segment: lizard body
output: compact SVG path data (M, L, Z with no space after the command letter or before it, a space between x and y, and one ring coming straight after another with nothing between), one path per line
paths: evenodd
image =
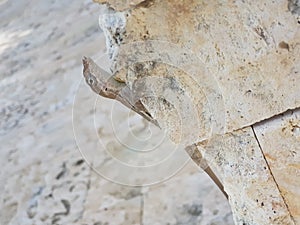
M145 107L137 96L133 94L133 93L126 84L115 79L113 75L111 75L107 72L102 69L90 58L84 56L83 61L83 74L86 81L93 91L99 95L104 97L117 100L127 107L134 111L146 119L154 124L159 127L158 122L154 119L153 119L151 115Z
M154 124L159 127L158 123L150 114L137 96L135 96L125 83L115 79L113 75L111 75L107 72L102 69L90 58L84 57L83 60L83 67L84 65L83 74L85 79L87 83L91 88L94 92L103 97L117 100L127 107L134 111L146 119ZM206 165L203 169L212 179L218 186L223 193L228 198L227 194L225 193L224 188L222 184L218 178L214 173L209 166ZM185 149L192 158L197 165L200 165L202 160L202 156L199 150L193 149L192 154L199 154L198 158L193 158L190 154L192 153Z

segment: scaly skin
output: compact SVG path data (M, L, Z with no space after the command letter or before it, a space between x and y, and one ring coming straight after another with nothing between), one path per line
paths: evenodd
M101 96L108 98L117 100L126 106L157 126L159 127L157 121L153 119L151 115L144 106L138 97L133 95L132 91L128 87L125 83L115 80L113 76L109 74L98 66L91 58L85 57L84 56L83 61L84 70L83 68L83 74L87 83L93 91Z
M154 124L159 127L159 126L156 120L152 118L151 114L147 110L142 103L138 97L133 95L131 90L127 87L126 83L115 80L114 77L103 70L90 58L84 56L83 61L84 70L83 68L83 74L87 83L95 93L99 94L100 96L108 98L117 100L143 117ZM204 170L211 178L217 185L227 198L228 197L224 190L223 186L217 177L210 168L211 167L205 166ZM196 153L201 155L199 159L193 159L198 166L202 158L201 153L196 149L192 150L198 152Z

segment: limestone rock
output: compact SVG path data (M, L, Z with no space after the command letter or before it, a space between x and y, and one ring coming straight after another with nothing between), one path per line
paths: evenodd
M202 154L207 161L209 165L216 173L222 182L225 190L229 197L229 201L233 211L234 219L236 224L294 224L292 218L283 198L277 187L267 163L265 160L259 145L256 140L254 132L251 128L245 128L242 130L237 131L221 136L214 136L213 138L198 145Z
M111 101L99 101L101 110L93 114L95 97L94 93L88 90L80 75L82 69L81 62L83 52L96 58L105 52L105 39L97 23L99 15L99 6L90 0L82 1L71 1L67 0L51 1L31 0L11 1L1 0L0 5L0 89L0 191L0 225L115 225L140 224L141 213L144 209L141 205L141 196L147 193L165 199L165 189L180 188L182 192L172 192L176 198L183 194L185 186L201 187L201 182L206 181L206 188L210 190L209 198L203 199L203 210L207 221L222 221L225 215L229 225L233 224L230 208L227 202L218 200L222 195L209 179L194 166L190 165L190 169L184 170L174 179L179 180L185 176L184 182L167 182L163 186L141 193L130 187L115 184L94 173L80 153L76 141L81 141L84 147L80 150L87 154L89 150L98 156L94 165L102 164L106 160L109 144L114 141L115 135L104 129L111 122L108 118L115 111L116 123L123 120L122 126L116 128L130 141L137 144L128 130L128 123L125 119L129 110L119 104L112 109ZM112 166L106 168L120 176L129 177L133 180L138 179L136 175ZM157 162L162 156L156 153L147 156L141 153L134 155L142 156L140 162ZM122 153L128 157L126 162L131 162L133 153L121 146L114 155ZM147 204L145 221L155 220L152 206ZM80 125L81 136L75 139L73 131L73 124ZM143 122L139 116L132 114L130 120L142 121L134 132L140 132ZM165 207L171 207L173 202L166 200ZM205 189L198 189L200 195L205 196ZM99 123L94 127L94 121L88 122L95 117ZM74 108L74 97L80 107ZM100 140L108 146L97 146ZM210 208L220 211L214 215ZM155 132L163 136L157 127ZM72 110L77 117L72 119ZM78 91L79 83L83 92ZM153 169L154 176L159 173ZM176 217L171 211L169 216ZM141 173L141 177L145 177L145 173ZM97 130L102 136L97 136ZM154 143L148 142L149 146ZM109 205L108 210L104 208Z
M300 199L300 156L300 109L294 111L290 111L271 120L265 121L254 126L254 130L256 134L266 160L269 166L273 176L292 216L295 220L295 224L300 224L300 201L296 199Z
M147 7L137 7L125 12L126 16L126 26L120 30L106 30L108 39L116 39L120 40L113 46L115 63L111 68L117 78L126 82L133 91L138 90L139 86L145 89L143 99L145 106L159 121L168 121L159 114L159 105L151 104L155 100L160 101L157 96L164 95L159 85L150 85L140 82L158 82L167 85L172 94L179 96L171 86L166 84L168 77L164 71L169 71L177 90L183 90L182 95L177 102L164 96L166 100L164 104L174 105L181 116L169 116L170 122L165 125L175 140L178 134L174 126L183 128L185 121L179 121L191 114L196 114L198 118L198 130L192 129L183 138L191 137L197 132L198 137L193 137L193 141L199 141L207 138L207 133L226 133L247 126L283 112L290 109L299 107L298 88L296 84L300 82L299 73L299 57L300 53L299 42L300 36L297 17L288 10L286 1L264 3L240 2L233 2L226 4L219 2L202 2L190 0L185 2L161 1L155 1ZM190 107L181 104L186 96L190 98ZM149 62L156 62L154 66L145 70ZM117 3L113 1L110 3L121 7L124 3ZM112 12L102 17L114 17ZM115 17L119 17L119 12L115 12ZM193 109L195 113L188 113Z
M113 8L100 18L99 22L106 35L109 56L112 61L111 71L115 80L124 84L131 90L131 94L139 100L151 118L157 121L160 127L167 131L171 140L176 143L181 143L187 146L195 145L199 147L199 153L188 152L195 159L203 158L223 184L233 211L235 224L299 224L299 204L296 199L299 198L299 119L300 95L299 91L300 75L300 57L299 6L298 1L255 2L251 1L199 1L195 0L181 1L139 1L135 2L106 0L96 2L107 3ZM287 114L277 117L275 116L285 112Z

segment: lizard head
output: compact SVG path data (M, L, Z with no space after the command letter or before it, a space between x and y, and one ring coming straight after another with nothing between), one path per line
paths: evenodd
M123 84L121 84L113 79L113 76L109 74L98 66L93 60L87 57L84 57L82 61L83 61L83 74L86 81L86 82L94 92L104 97L114 99L116 98L121 88L123 88Z
M86 82L94 92L104 97L118 100L121 103L139 114L149 121L153 122L155 125L159 126L156 120L153 119L151 115L147 110L142 103L139 98L134 98L134 95L131 90L127 87L125 83L117 80L111 75L107 72L102 69L90 58L84 57L83 60L83 67L84 65L83 74Z
M99 94L101 91L102 90L100 80L98 80L96 76L92 74L90 63L90 59L86 57L83 57L82 61L83 63L83 74L87 84L88 84L93 91Z

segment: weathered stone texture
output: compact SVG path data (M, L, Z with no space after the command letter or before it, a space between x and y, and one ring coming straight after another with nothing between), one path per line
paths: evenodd
M273 224L294 224L290 214L269 170L268 165L265 161L262 153L251 128L245 128L245 129L233 132L233 133L221 136L214 136L211 140L198 144L200 150L207 161L209 166L214 170L222 182L225 190L229 197L229 201L233 211L235 224L258 224L262 225Z
M103 0L93 0L94 2L102 4L107 4L112 8L119 11L127 10L134 7L135 6L139 5L138 4L143 2L143 0L113 0L109 1ZM150 1L146 1L144 2L148 2Z
M280 191L296 224L300 224L300 109L294 111L290 111L271 120L265 121L254 126L254 130L256 134L267 162L270 168Z
M300 80L300 55L299 8L298 1L272 1L267 2L239 1L168 1L143 1L143 7L134 7L128 2L104 1L97 2L109 2L114 9L126 11L117 13L112 10L100 18L100 25L107 33L109 53L113 61L111 70L117 80L126 84L134 94L138 95L145 107L163 129L167 130L172 141L189 145L198 142L204 149L200 150L204 158L223 183L232 207L236 224L293 224L299 221L299 203L295 200L299 195L299 178L299 136L299 121L297 111L291 117L289 125L280 123L274 116L300 106L299 86ZM108 30L110 21L119 21L126 18L121 24L121 29ZM271 119L261 124L255 124L266 119ZM200 156L189 152L195 159Z
M146 162L157 162L161 156L166 156L169 151L164 151L165 155L161 155L157 152L147 155L130 151L123 146L115 144L115 135L106 129L108 124L124 122L116 129L122 133L122 141L126 138L138 147L141 145L128 130L128 121L136 120L140 123L131 131L141 135L143 130L147 130L147 123L138 116L133 114L128 118L129 110L119 105L112 106L110 101L99 101L97 107L103 109L94 114L95 96L81 80L81 60L83 54L91 55L96 58L105 53L105 39L97 23L99 15L99 6L90 0L82 1L71 1L67 0L51 1L32 0L8 1L0 1L0 112L0 225L123 225L140 224L143 210L141 199L144 194L154 195L159 199L164 199L166 208L178 204L172 198L178 199L183 194L185 186L196 187L203 203L203 210L207 224L217 221L227 221L229 225L233 224L230 208L228 204L211 181L192 164L188 169L184 169L176 178L177 182L170 181L161 186L141 192L134 188L115 184L94 173L80 153L75 142L72 123L77 124L82 132L77 139L84 147L84 153L94 158L94 166L100 166L107 161L107 151L118 157L122 156L125 162L130 163L134 156L140 159L134 162L139 165ZM117 167L108 165L105 169L109 170L117 176L124 176L132 181L145 177L145 173L129 173ZM145 209L144 224L147 225L157 218L151 205L147 205ZM165 175L155 169L151 175ZM162 212L175 218L176 212ZM173 190L167 197L164 189ZM74 108L74 97L80 107ZM201 189L201 181L206 183L205 189ZM194 215L182 212L185 218ZM72 109L77 117L72 121ZM206 189L210 189L210 195L206 196ZM110 121L110 117L113 112L115 117ZM78 89L79 82L81 87L82 93ZM99 144L99 137L104 145ZM176 192L176 187L183 192ZM192 202L191 193L188 200ZM98 124L94 124L94 116ZM182 182L180 177L185 177ZM149 200L149 204L155 204Z
M200 124L211 124L211 120L217 124L218 129L213 130L219 133L232 131L265 119L300 105L298 94L298 88L296 84L300 82L299 61L300 52L299 43L300 36L297 17L287 10L287 1L260 3L250 1L225 3L212 1L191 1L156 1L148 7L134 8L127 12L125 30L119 33L112 33L111 36L115 38L121 38L116 51L115 64L118 68L112 67L116 77L124 81L134 90L132 83L140 81L141 77L137 72L134 77L131 72L130 65L137 63L142 65L149 61L161 62L166 71L173 66L180 71L172 76L177 83L187 94L195 98L192 102L194 106L203 100L201 92L198 100L194 92L203 91L207 99L203 101L210 107L206 110L200 116ZM157 111L151 101L145 101L145 105L154 115ZM190 129L190 137L195 133L199 133L199 140L206 138L199 127L199 130ZM198 71L185 70L189 64L192 68L195 61L190 58L196 58L198 66ZM142 75L153 79L157 74L154 70ZM182 115L189 115L189 110L176 106ZM155 86L150 88L153 93L160 95L160 89ZM172 45L181 51L177 52L168 49ZM187 83L188 78L194 80L196 84ZM169 127L170 132L176 133L176 129ZM179 74L184 74L185 79L181 79ZM210 98L211 93L215 93L214 98ZM214 102L223 102L215 106ZM171 120L170 125L175 126Z

